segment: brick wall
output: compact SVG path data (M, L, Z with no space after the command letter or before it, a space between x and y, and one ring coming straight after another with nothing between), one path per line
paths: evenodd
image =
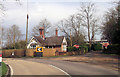
M63 51L61 49L61 47L55 47L57 48L52 48L59 52Z
M36 52L36 49L27 49L26 52L25 51L24 49L10 49L10 50L4 50L4 51L2 51L2 55L3 55L3 57L22 57L26 55L27 57L33 57L35 55L34 53ZM53 48L45 48L43 49L43 56L48 57L48 56L55 56L56 49ZM14 52L14 56L12 54ZM25 54L26 53L26 54Z
M52 48L43 48L43 57L55 56L56 49ZM26 52L26 56L28 57L32 57L36 55L34 54L36 51L36 49L27 49Z
M66 55L70 56L75 55L80 55L84 54L88 52L88 50L85 50L84 48L79 51L80 52L76 51L66 52L56 52L56 56L61 56Z
M34 51L35 53L36 49L27 49L26 52L26 56L29 57L33 57L34 55Z
M3 50L2 52L2 56L5 57L22 57L26 55L27 57L31 57L35 56L36 49L27 49L26 51L23 49L12 49L8 50ZM61 48L44 48L43 51L43 57L56 56L67 55L71 56L72 55L76 55L83 54L87 52L89 51L83 52L86 50L83 49L79 52L56 52L57 49L60 50ZM12 56L12 52L14 52L14 56Z
M23 57L25 54L25 50L23 49L11 49L9 50L3 50L2 52L2 56L5 57ZM11 54L14 53L14 55Z
M55 56L56 49L52 48L44 48L43 51L43 55L44 57Z

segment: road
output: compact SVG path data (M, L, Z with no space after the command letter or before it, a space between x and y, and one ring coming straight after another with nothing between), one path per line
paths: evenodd
M39 73L39 74L43 74L44 72L42 71L46 71L46 70L48 71L44 74L52 74L50 73L57 75L62 74L66 74L64 73L59 71L59 70L49 66L47 65L52 65L57 67L64 71L65 72L70 75L118 75L118 71L115 71L111 69L105 68L101 66L97 65L93 65L85 63L77 62L62 61L50 60L45 59L33 58L26 58L22 59L14 59L12 62L12 59L10 63L10 60L6 60L5 62L6 62L12 66L13 70L16 70L15 73L16 74L18 74L16 71L19 71L19 73L20 74L23 74L20 72L20 70L24 70L23 69L32 74L36 74L35 75ZM39 69L39 72L37 73L33 72L36 70L36 67L38 71ZM57 73L54 72L58 71L57 72ZM37 68L38 67L40 68Z
M50 65L41 63L34 62L22 60L16 59L6 59L4 62L8 64L10 66L11 70L11 74L14 75L67 75L65 73Z

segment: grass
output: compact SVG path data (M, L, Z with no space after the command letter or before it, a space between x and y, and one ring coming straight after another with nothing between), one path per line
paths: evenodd
M6 75L7 71L8 71L7 66L3 61L2 64L2 77Z

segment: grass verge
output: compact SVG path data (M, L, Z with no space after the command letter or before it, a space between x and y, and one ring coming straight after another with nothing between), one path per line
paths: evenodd
M8 71L7 66L3 61L2 63L2 77L4 77L6 75L7 71Z

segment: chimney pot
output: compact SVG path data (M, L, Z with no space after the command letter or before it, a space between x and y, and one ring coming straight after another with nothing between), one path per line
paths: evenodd
M40 32L40 37L41 35L43 39L45 39L44 32L44 28L42 27L41 26L39 30Z
M43 33L43 28L41 26L39 30L41 37Z
M56 30L56 36L58 36L58 29L56 28L55 32Z

